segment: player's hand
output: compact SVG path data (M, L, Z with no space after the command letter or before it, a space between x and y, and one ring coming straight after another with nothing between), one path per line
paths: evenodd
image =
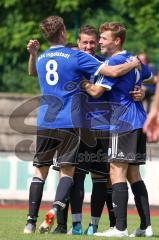
M145 132L143 133L146 133L148 141L151 142L155 142L159 140L159 112L156 107L155 109L154 107L154 110L152 107L152 109L148 115L147 119L144 125L143 131Z
M84 79L81 83L80 85L81 89L85 90L90 84L88 80Z
M40 42L39 44L38 40L30 40L28 44L27 45L27 50L28 50L30 54L35 55L36 55L40 47Z
M134 90L129 92L132 97L134 101L142 101L145 96L145 89L143 89L143 88L139 86L135 86Z
M141 69L141 62L139 58L137 57L139 56L134 56L133 58L132 56L132 61L134 65L134 67L137 67L140 71Z

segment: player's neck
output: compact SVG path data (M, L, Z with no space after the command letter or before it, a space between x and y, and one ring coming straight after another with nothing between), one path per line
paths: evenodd
M67 42L62 39L59 40L61 41L55 42L50 42L50 46L53 47L57 47L55 46L59 45L65 46L66 43Z
M118 49L115 49L112 54L112 56L114 56L118 54L124 50L121 48Z

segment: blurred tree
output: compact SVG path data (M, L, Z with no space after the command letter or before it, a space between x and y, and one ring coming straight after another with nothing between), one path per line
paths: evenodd
M139 52L142 51L146 51L150 57L151 61L156 61L157 56L159 56L159 51L158 47L159 39L159 0L151 0L147 1L143 0L138 1L136 0L121 0L119 1L116 0L111 2L113 2L114 9L116 6L115 1L116 3L118 2L117 7L118 11L121 15L123 19L125 24L128 26L128 30L127 45L133 49L133 51Z
M151 0L147 1L143 0L138 1L136 0L106 0L108 1L102 0L97 1L93 0L48 0L44 1L40 0L1 0L0 3L0 43L1 47L0 64L0 91L29 92L38 92L38 84L36 79L29 78L27 75L27 68L28 54L26 50L26 45L29 39L37 38L41 43L41 51L49 47L41 35L38 25L41 20L50 15L60 15L64 18L68 31L68 42L76 42L77 32L80 25L87 24L91 24L98 28L101 23L107 21L119 21L125 24L128 28L127 40L125 46L127 49L136 53L145 50L147 51L151 61L156 61L159 51L158 47L159 41L159 11L159 0Z

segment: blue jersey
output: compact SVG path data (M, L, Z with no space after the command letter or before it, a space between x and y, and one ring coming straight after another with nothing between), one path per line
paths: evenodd
M155 93L156 85L155 83L148 84L144 83L142 84L147 87L145 88L148 90L148 94L153 95ZM157 76L158 74L158 70L156 66L150 63L149 62L148 66L154 76Z
M83 127L80 122L81 121L76 121L76 118L80 118L79 114L81 114L80 110L76 103L76 97L80 92L80 88L79 86L84 74L95 75L99 72L102 67L103 63L90 55L84 52L79 50L74 50L60 45L50 48L44 52L37 58L36 65L42 96L38 114L38 128L66 128Z
M76 126L79 126L81 121L83 128L96 129L96 125L99 125L98 123L96 124L96 122L100 121L100 125L101 125L101 120L103 123L103 118L102 116L105 111L105 107L107 103L105 102L106 100L106 92L103 93L101 97L95 98L91 96L84 91L81 90L81 94L75 96L74 102L76 105L75 109L76 108L80 109L80 117L76 118L74 118L74 121L77 121L73 124ZM87 73L88 74L84 74L84 78L88 80L89 80L90 83L95 84L98 79L98 75L90 75ZM94 55L96 56L94 57L103 62L105 61L105 58L102 56ZM101 119L102 117L102 121Z
M103 93L103 95L101 97L97 98L96 99L91 96L90 95L86 93L88 97L88 101L91 102L101 102L105 101L105 93ZM98 79L99 76L97 75L93 75L85 74L84 77L88 80L89 80L90 83L95 84ZM94 57L96 58L100 61L105 62L105 58L104 57L99 55L95 55Z
M146 114L144 110L143 106L141 102L134 101L130 94L130 91L133 91L136 85L141 86L142 81L151 77L152 75L149 69L143 64L140 72L137 68L132 70L126 74L120 77L115 78L105 77L100 77L96 83L96 84L104 87L110 90L107 94L106 100L108 101L107 110L109 114L105 115L107 124L106 123L105 127L103 123L98 127L101 129L105 129L119 132L123 132L130 131L136 129L142 128L146 118ZM132 55L126 51L123 51L118 54L111 57L107 60L107 65L115 65L122 64L129 61L132 57Z

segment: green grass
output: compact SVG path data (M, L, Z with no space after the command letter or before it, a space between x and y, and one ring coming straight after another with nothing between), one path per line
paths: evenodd
M23 230L26 220L27 211L25 210L12 210L0 209L0 240L33 240L31 239L38 240L42 239L45 240L55 240L53 239L60 240L79 239L85 240L83 239L102 240L107 239L105 238L90 236L91 237L85 236L76 236L60 235L46 234L42 235L37 232L35 234L31 235L25 235L23 234ZM130 234L134 229L136 229L137 228L139 224L139 220L138 216L130 215L128 217L128 229ZM152 217L152 224L155 236L148 239L159 239L159 231L158 224L159 226L159 221L158 217ZM109 224L108 223L108 219L107 215L103 214L101 221L100 220L99 231L107 230L105 229L108 228ZM89 214L84 214L83 219L83 227L85 230L88 225L89 221ZM43 218L45 213L46 212L41 210L40 212L40 216L38 220L38 226L43 220ZM69 219L68 226L69 228L71 225L71 219L69 215ZM142 239L146 239L144 238L139 238ZM136 239L138 238L133 238Z

